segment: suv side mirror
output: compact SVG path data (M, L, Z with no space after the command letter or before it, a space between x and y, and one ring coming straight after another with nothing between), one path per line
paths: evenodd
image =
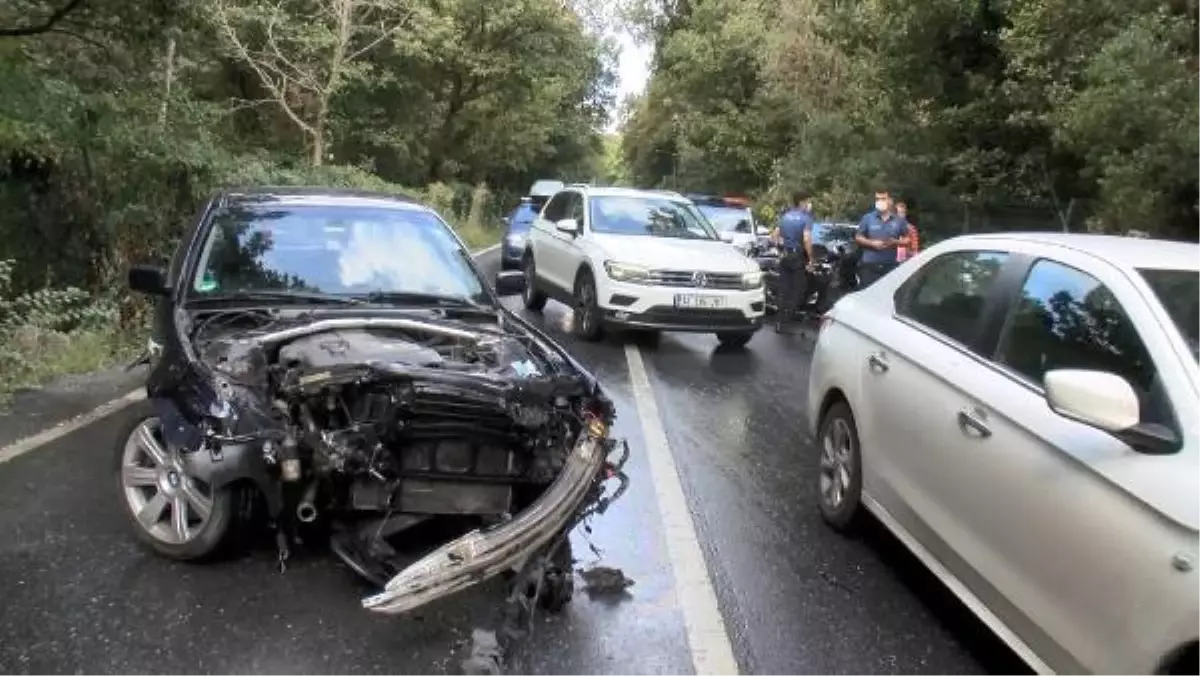
M768 236L770 233L769 228L759 225L756 230L756 234L759 236Z
M525 274L521 271L508 270L498 272L495 277L494 287L498 296L506 296L519 295L524 291L526 283Z
M128 272L128 284L131 290L150 295L166 296L169 290L166 281L167 275L166 270L159 265L134 265Z
M732 232L724 231L718 232L719 238L722 242L731 243L734 238Z
M561 232L573 235L579 234L579 224L577 220L573 218L566 218L557 221L554 226Z

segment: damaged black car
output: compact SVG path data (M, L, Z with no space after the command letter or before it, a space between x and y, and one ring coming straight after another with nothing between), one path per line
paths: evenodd
M115 473L122 503L138 538L167 558L205 560L227 546L251 517L247 499L261 506L282 566L304 532L324 532L333 553L377 589L362 602L370 611L399 614L504 573L549 608L561 607L572 596L571 570L564 543L574 525L605 508L627 485L621 469L629 449L609 435L616 412L593 376L542 331L502 306L499 296L521 293L524 280L519 272L500 272L489 286L460 238L433 209L406 198L360 192L297 188L224 191L204 205L167 267L139 265L128 272L131 289L156 296L155 337L142 362L151 364L146 386L148 406L117 441ZM397 546L415 526L437 519L465 519L471 524L414 560L397 556Z

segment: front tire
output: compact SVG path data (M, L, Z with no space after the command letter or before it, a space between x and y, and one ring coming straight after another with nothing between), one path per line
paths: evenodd
M819 428L819 443L821 451L819 462L818 487L818 501L823 518L835 529L842 532L851 532L861 518L862 456L855 420L848 404L843 401L837 401L825 412Z
M542 312L548 299L545 293L541 292L536 285L536 266L532 255L528 255L525 260L524 265L525 287L523 294L523 304L526 309L536 312Z
M722 332L717 334L717 338L721 347L733 349L740 349L745 347L750 341L755 333L751 332Z
M578 336L587 341L596 341L601 337L603 330L602 320L595 283L591 272L585 269L580 273L575 286L575 310L574 325Z
M139 541L167 558L188 561L205 559L216 555L228 541L235 523L234 489L228 486L216 489L187 474L183 465L169 450L161 435L161 423L155 415L144 415L136 418L124 427L115 444L113 475L123 507Z

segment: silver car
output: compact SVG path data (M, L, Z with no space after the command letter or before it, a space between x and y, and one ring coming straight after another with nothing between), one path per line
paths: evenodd
M829 525L851 529L866 511L887 527L1008 645L1039 672L1197 673L1198 593L1196 568L1200 538L1200 366L1197 351L1200 245L1109 236L1008 233L959 237L940 243L892 271L866 290L844 297L825 317L814 352L807 413L821 453L817 501Z

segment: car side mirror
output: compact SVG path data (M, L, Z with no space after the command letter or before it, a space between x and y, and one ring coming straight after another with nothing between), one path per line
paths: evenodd
M519 295L524 291L526 283L525 275L522 271L510 270L498 272L495 277L495 281L494 285L497 295L502 296L508 296Z
M573 235L579 234L579 224L577 220L573 218L560 219L555 223L555 227L561 232Z
M732 243L734 238L733 233L726 231L722 231L718 233L720 241L728 243Z
M128 283L130 290L151 295L165 296L169 291L167 284L167 272L162 266L141 264L133 266L128 273Z
M769 229L763 226L758 226L756 229L756 234L759 236L768 236L770 233Z
M1180 448L1180 441L1175 432L1162 425L1154 423L1142 423L1139 398L1132 385L1125 379L1111 372L1079 369L1056 369L1045 373L1044 382L1047 402L1054 412L1064 417L1096 428L1111 434L1140 452L1156 455L1174 453Z
M1111 433L1120 432L1138 424L1140 417L1140 403L1132 387L1125 379L1110 372L1091 370L1069 369L1056 369L1045 373L1044 382L1047 401L1051 409L1060 415Z

